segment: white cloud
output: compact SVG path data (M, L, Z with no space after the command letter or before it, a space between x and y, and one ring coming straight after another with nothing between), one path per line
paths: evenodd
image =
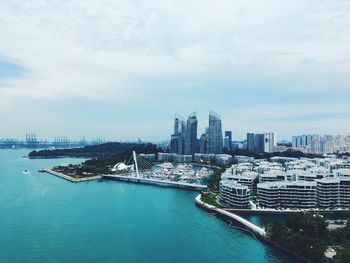
M202 94L197 96L203 99L207 90L216 89L224 95L230 89L239 94L248 87L253 97L261 96L267 88L270 93L299 93L307 92L323 93L330 88L349 97L350 69L350 0L265 1L221 0L215 2L194 0L164 1L159 0L139 1L118 1L114 0L96 1L89 0L73 1L64 0L38 1L13 1L0 1L0 55L15 61L27 70L25 74L5 81L0 88L0 119L16 118L14 113L10 112L14 104L30 99L34 108L37 99L48 99L53 100L69 98L95 98L99 100L110 98L129 100L136 96L142 99L161 89L169 90L178 89L193 96L202 84ZM252 109L260 111L247 102L247 107L241 112L243 127L250 127L248 121ZM205 80L215 83L220 77L231 80L232 84L225 87L206 85ZM295 106L291 100L279 113L286 117ZM231 104L222 108L218 100L207 108L219 107L230 112ZM176 97L167 98L166 91L162 98L164 106ZM322 104L318 112L329 112L327 105ZM301 114L309 112L307 108L301 108ZM147 100L140 107L147 110ZM343 108L347 105L341 100L339 107ZM308 107L318 104L310 101ZM167 109L172 112L181 111L176 109ZM182 99L180 94L176 99Z

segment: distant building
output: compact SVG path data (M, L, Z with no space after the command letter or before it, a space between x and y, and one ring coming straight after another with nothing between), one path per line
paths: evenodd
M250 163L254 162L254 157L243 156L235 155L234 156L234 160L238 163Z
M233 141L232 144L232 149L245 149L246 147L246 142L244 141Z
M297 147L297 138L298 137L294 136L292 138L292 147L295 148Z
M268 152L269 153L274 152L274 133L265 133L264 136L264 152Z
M174 125L174 130L172 135L171 136L170 147L170 151L173 153L182 154L184 153L185 137L185 133L186 125L182 117L178 115L175 116Z
M225 131L224 143L224 147L229 150L232 150L233 149L232 144L232 131Z
M233 161L233 159L232 155L224 154L219 154L215 155L215 161L217 165L224 166L231 165Z
M144 158L148 160L149 161L153 162L156 161L156 154L148 154L140 153L139 155Z
M211 163L215 161L215 154L198 153L195 153L194 157L194 161L198 163Z
M185 149L184 153L187 155L191 155L195 153L197 149L197 130L198 122L195 111L188 117L188 119L187 120L185 138Z
M255 134L253 133L247 133L247 149L251 151L255 151L256 150L255 147Z
M208 154L212 153L217 154L222 152L223 144L222 125L220 117L217 113L216 113L212 111L209 114L209 118L208 139Z
M248 133L247 136L247 149L251 151L262 152L273 152L274 150L274 133L256 134L252 133Z
M200 153L205 153L205 155L208 151L208 139L209 135L208 132L208 128L206 128L205 133L201 135L199 145L200 150L199 148Z

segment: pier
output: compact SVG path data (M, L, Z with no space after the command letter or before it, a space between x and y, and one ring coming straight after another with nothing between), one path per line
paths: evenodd
M110 179L119 180L137 183L149 184L165 186L170 187L182 188L201 191L202 190L206 189L208 187L205 185L195 184L180 182L173 181L167 180L163 180L147 178L133 176L129 176L112 174L105 174L101 176L104 179Z
M82 178L74 178L69 176L62 173L57 172L51 169L40 169L37 171L42 172L57 176L58 177L67 180L71 182L76 182L74 183L81 182L94 180L98 180L102 178L101 177L100 175L88 177Z

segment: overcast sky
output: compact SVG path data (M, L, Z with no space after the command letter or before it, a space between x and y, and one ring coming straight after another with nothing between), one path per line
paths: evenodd
M51 139L56 136L68 136L72 138L94 138L98 136L108 139L133 139L160 140L170 138L175 112L186 117L196 109L199 119L199 134L207 126L209 109L221 114L224 129L233 131L234 139L244 138L247 132L275 131L279 139L290 138L293 134L306 133L350 133L350 0L265 0L229 0L225 1L187 0L168 1L162 0L100 0L62 0L40 1L0 0L0 137L12 137L23 138L26 132L36 133L37 137Z

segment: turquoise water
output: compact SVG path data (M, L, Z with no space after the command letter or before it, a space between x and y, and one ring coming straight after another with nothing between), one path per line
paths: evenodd
M195 192L144 185L139 185L113 181L94 181L75 184L47 174L35 172L40 168L69 163L80 163L81 159L70 159L30 160L20 157L27 154L27 150L0 150L0 262L178 262L294 262L285 255L265 245L242 232L231 228L223 221L206 213L194 205ZM22 174L25 169L30 170L32 174Z

